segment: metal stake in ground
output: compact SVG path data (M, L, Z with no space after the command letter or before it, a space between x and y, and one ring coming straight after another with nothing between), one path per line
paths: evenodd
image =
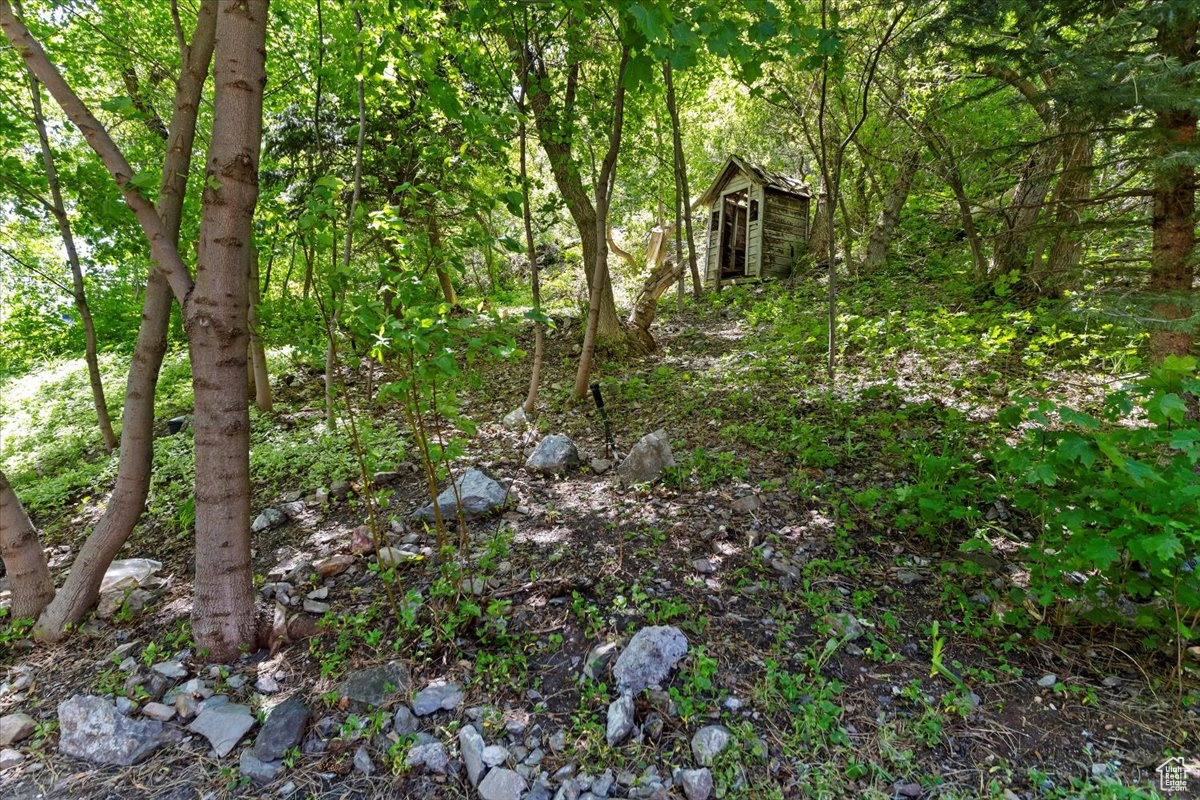
M599 382L592 382L590 385L591 392L596 406L603 422L606 442L606 458L614 458L616 450L615 443L608 415L607 414L602 396Z

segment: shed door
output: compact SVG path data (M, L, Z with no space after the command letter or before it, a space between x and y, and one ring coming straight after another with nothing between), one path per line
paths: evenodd
M748 190L744 189L723 195L722 199L723 209L721 225L720 252L720 280L726 280L746 276L747 270L748 216L749 212Z

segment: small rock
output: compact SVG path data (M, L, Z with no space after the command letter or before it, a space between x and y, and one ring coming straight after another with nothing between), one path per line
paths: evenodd
M498 745L489 745L483 750L482 757L484 764L491 767L498 766L505 763L509 757L509 751L505 747Z
M739 513L752 513L760 508L762 504L760 500L756 495L749 494L738 498L731 505L732 510Z
M597 457L592 459L590 463L590 467L593 472L598 475L604 474L612 468L614 462L610 459Z
M483 762L484 742L478 731L471 725L465 725L459 730L458 737L460 753L470 782L474 788L478 785L486 767Z
M338 688L339 694L343 697L366 706L389 708L402 700L408 693L411 681L407 668L398 662L356 671L347 675Z
M565 731L560 729L550 736L547 742L550 749L556 753L560 753L566 748L566 735Z
M399 548L389 546L385 546L380 548L376 557L379 563L383 566L392 567L400 565L409 561L416 560L420 558L419 554Z
M175 710L179 717L186 720L194 717L198 712L198 704L195 698L189 694L180 694L176 696L174 705Z
M570 438L562 434L551 434L543 439L538 445L525 463L526 471L543 474L563 474L579 466L581 462L577 448Z
M412 747L409 751L406 760L407 766L415 768L420 767L431 773L446 774L449 763L449 757L445 747L441 742L436 741Z
M264 675L257 678L255 685L255 690L264 694L273 694L279 691L280 688L278 682L274 677L268 675Z
M616 642L605 642L591 648L585 658L581 674L581 680L585 678L595 681L599 681L610 664L616 656L618 651L618 646Z
M302 606L305 612L317 615L322 615L328 612L331 607L329 603L308 599L304 599Z
M369 526L363 525L356 528L351 534L350 547L351 553L358 555L365 555L373 552L375 548L375 544Z
M619 465L618 470L623 486L655 482L668 469L676 466L670 444L665 430L658 430L643 437L631 450L629 454Z
M292 696L272 709L256 738L254 748L256 758L266 761L276 761L283 758L287 751L300 743L310 716L310 708L298 697Z
M1042 688L1052 688L1057 683L1058 679L1054 673L1045 675L1037 681L1037 685Z
M313 563L313 567L321 577L330 577L340 574L350 567L356 560L355 556L347 554L336 554L317 561Z
M0 751L0 771L9 769L13 767L18 766L24 761L24 756L19 750L5 748Z
M691 742L691 748L696 762L702 766L711 766L716 756L728 746L732 739L732 735L728 729L720 725L709 725L698 730L694 735Z
M925 792L919 783L905 783L896 786L895 789L897 795L908 798L921 798Z
M332 497L338 500L345 500L353 492L353 488L348 480L339 480L332 483L329 488L329 492Z
M23 740L33 734L36 729L36 721L27 714L18 712L0 717L0 747L7 747L12 744Z
M206 707L194 721L188 726L188 730L202 735L209 740L218 758L228 755L245 734L255 725L257 721L250 709L242 704L223 703L215 706Z
M502 418L502 423L503 427L510 431L517 432L523 431L527 426L529 421L523 407L517 407Z
M365 775L371 775L375 769L373 762L367 750L364 746L359 746L355 752L353 759L354 768L361 773Z
M713 781L711 769L705 768L681 770L680 777L686 800L707 800L712 795L713 787Z
M173 679L181 679L187 677L188 673L186 669L178 661L169 661L155 664L151 667L152 671L166 678Z
M519 800L526 789L526 781L515 771L504 768L495 768L489 771L478 787L478 792L482 800Z
M78 695L58 704L59 731L59 748L62 753L96 763L120 766L131 766L141 762L158 748L175 738L164 729L163 723L152 720L135 720L120 714L113 704L100 697Z
M827 616L825 620L835 634L847 641L853 641L859 638L864 634L864 630L860 622L851 613L835 613Z
M299 499L282 503L278 508L282 512L290 519L296 520L303 515L305 511L305 504Z
M394 484L400 480L400 473L395 471L380 471L374 473L372 477L372 483L378 487L385 487Z
M141 710L142 715L148 718L164 722L168 721L175 716L176 712L174 707L158 702L148 702Z
M418 693L414 699L412 705L413 712L418 716L425 716L440 710L452 710L462 703L464 695L460 684L454 681L435 681L427 686Z
M281 762L264 762L248 749L241 750L239 761L239 772L257 786L262 786L273 782L282 772L283 766Z
M412 711L406 706L402 705L397 710L393 718L393 729L398 735L403 736L417 732L419 728L419 723Z
M617 746L626 740L632 732L634 727L634 704L632 694L623 694L609 705L607 714L606 741L611 746Z
M688 651L688 642L682 631L673 626L654 626L641 629L632 638L617 660L613 670L618 690L623 693L635 694L645 689L662 683Z
M695 572L699 574L712 574L716 572L716 568L709 559L698 558L691 561L690 564Z
M286 522L287 518L283 511L272 507L268 507L261 512L252 523L251 528L252 532L257 533L279 526Z

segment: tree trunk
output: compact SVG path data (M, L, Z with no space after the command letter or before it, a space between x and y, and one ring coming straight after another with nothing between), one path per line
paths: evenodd
M608 279L606 230L623 128L625 91L624 80L631 50L626 44L622 49L615 87L612 129L609 135L609 147L596 180L593 235L596 246L593 278L590 293L587 320L574 389L574 397L579 400L586 396L603 307L604 287L609 286Z
M1083 124L1065 123L1061 130L1062 169L1052 197L1052 204L1055 209L1055 232L1043 273L1034 277L1042 294L1057 295L1070 282L1081 261L1083 245L1080 229L1081 209L1091 196L1093 160L1093 141Z
M814 216L810 228L810 235L808 243L808 251L815 265L825 265L830 258L830 244L833 239L833 233L830 223L831 216L826 209L828 196L823 186L817 197Z
M103 575L141 517L148 492L152 461L155 388L166 348L172 296L172 290L160 269L150 271L143 300L142 317L126 382L117 477L103 515L82 546L62 587L40 616L34 634L45 641L61 640L68 625L78 624L95 603ZM158 204L161 223L171 244L177 246L194 142L198 107L212 56L218 0L203 0L199 8L191 45L187 46L175 95Z
M252 237L251 225L258 194L258 174L265 70L266 0L223 3L218 15L214 73L214 115L205 186L196 285L185 311L195 395L195 486L196 578L192 630L197 644L212 660L229 662L254 641L256 626L250 555L249 415L244 377L247 336L247 285Z
M247 315L249 334L249 345L255 398L255 405L261 411L270 413L273 409L273 405L264 345L261 337L258 307L260 302L259 289L258 250L252 247L250 251L248 290L248 311Z
M530 262L530 278L534 313L539 317L542 313L540 289L540 270L534 237L528 171L528 134L526 118L527 113L525 88L529 75L528 52L528 11L524 17L525 28L521 51L521 91L518 104L520 171L522 198L522 218L526 242L527 256ZM543 325L540 318L534 320L534 351L528 393L522 408L527 418L534 418L537 413L537 404L544 353L544 334Z
M683 149L680 122L673 81L673 72L669 60L664 60L664 79L668 112L671 120L675 170L678 190L681 196L682 211L687 242L688 262L692 283L693 294L698 297L702 292L702 283L697 263L695 244L692 225L690 198L686 161Z
M1003 212L1004 229L998 236L991 262L990 274L995 276L1008 274L1013 271L1028 272L1030 265L1029 253L1034 237L1037 220L1043 208L1061 151L1052 142L1043 142L1036 145L1026 162L1014 191L1013 200Z
M54 585L37 532L4 474L0 470L0 553L8 576L11 593L11 619L35 619L55 594Z
M895 180L883 202L879 217L869 238L863 264L863 270L869 273L880 268L885 264L890 243L898 224L902 210L906 202L920 164L921 154L920 150L914 147L905 154L900 163Z
M38 134L46 177L51 195L52 212L57 221L71 273L73 299L85 333L85 357L97 419L104 443L105 451L110 453L116 448L118 441L114 432L105 397L97 356L97 339L94 324L86 297L82 270L68 216L64 204L52 151L47 133L41 100L41 87L35 76L30 72L29 81L34 123Z
M430 202L428 209L428 240L430 261L436 274L445 302L452 308L456 308L458 304L457 295L450 276L445 266L440 235L440 228L436 214L437 214L436 202Z
M1158 141L1155 154L1163 159L1174 156L1183 163L1160 164L1155 172L1152 193L1152 239L1150 291L1159 296L1154 307L1156 316L1168 322L1152 329L1150 337L1150 356L1155 363L1170 355L1190 355L1194 334L1194 281L1196 238L1196 170L1190 161L1178 159L1179 155L1195 148L1198 117L1194 110L1177 101L1174 108L1159 111L1154 122ZM1177 59L1181 68L1188 68L1197 61L1198 14L1193 11L1169 18L1157 32L1157 43L1160 51L1169 58ZM1178 79L1181 93L1191 78L1182 73Z

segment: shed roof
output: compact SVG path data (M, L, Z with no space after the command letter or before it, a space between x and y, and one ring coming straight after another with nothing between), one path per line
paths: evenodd
M711 185L696 201L697 206L711 206L718 196L721 188L730 180L737 171L745 173L754 181L776 190L804 198L811 198L812 194L810 187L805 183L795 178L778 173L750 163L736 154L731 154Z

